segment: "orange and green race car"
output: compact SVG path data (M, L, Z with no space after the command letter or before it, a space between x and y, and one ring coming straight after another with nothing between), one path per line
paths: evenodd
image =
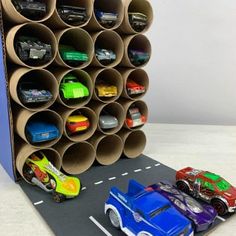
M88 129L90 125L90 123L87 117L86 117L82 115L71 115L73 116L69 116L66 122L66 126L68 130L71 134L84 131Z
M53 199L57 202L61 202L67 199L76 197L79 193L81 188L81 184L79 179L75 177L71 177L67 176L62 173L51 164L46 157L43 152L38 152L33 154L27 159L23 169L23 173L26 180L33 184L41 188L45 191L53 194Z

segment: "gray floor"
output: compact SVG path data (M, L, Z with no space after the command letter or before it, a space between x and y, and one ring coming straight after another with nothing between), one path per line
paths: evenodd
M148 143L145 154L173 168L178 169L186 165L214 171L222 175L236 186L235 174L236 154L236 127L206 126L174 125L147 125L145 128L148 138ZM31 204L18 185L12 182L0 166L0 223L1 235L7 236L10 235L53 235L48 227ZM229 235L236 235L236 226L235 215L211 234L216 236ZM65 220L65 224L70 223Z

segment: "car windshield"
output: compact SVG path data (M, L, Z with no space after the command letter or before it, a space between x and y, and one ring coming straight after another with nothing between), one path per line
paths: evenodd
M226 191L230 189L231 185L231 184L226 181L227 180L221 179L220 181L216 183L216 185L218 189L218 190L222 191Z
M150 214L150 218L153 218L163 212L170 208L170 205L166 205L162 207L157 209L151 213Z
M192 198L190 197L186 197L185 200L188 207L195 213L199 213L203 212L203 207L196 201Z

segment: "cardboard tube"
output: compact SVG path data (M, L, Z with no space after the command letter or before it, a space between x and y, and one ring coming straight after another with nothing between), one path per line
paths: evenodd
M93 135L97 128L98 120L98 119L94 111L87 107L83 107L83 108L71 110L67 109L61 109L58 112L61 116L63 120L64 132L65 137L66 137L73 142L80 142L84 141L88 139ZM82 115L88 118L89 124L89 126L87 130L75 133L76 134L71 134L66 126L67 121L70 116L72 116L73 115Z
M60 154L62 158L62 167L65 172L69 174L75 175L80 174L84 172L90 168L94 162L96 154L94 147L89 143L87 142L72 143L64 139L62 139L55 147L55 148Z
M131 131L125 130L127 129L122 129L118 134L123 141L124 143L124 150L123 152L126 157L131 159L139 157L143 152L145 148L146 144L146 137L144 132L140 130Z
M64 77L70 74L71 74L75 75L78 79L78 81L88 88L89 92L89 96L87 97L82 98L70 99L67 100L63 98L62 94L59 93L57 100L59 103L68 108L74 109L77 108L77 109L82 107L84 106L91 100L94 88L90 75L86 72L82 70L78 69L74 69L70 70L66 69L57 69L53 71L53 72L55 76L58 81L59 85L60 85Z
M58 83L56 79L53 74L46 70L42 69L33 69L23 68L24 67L16 69L11 75L9 88L10 86L10 93L13 100L20 105L26 109L32 111L39 111L45 109L46 109L52 105L55 101L58 96ZM43 103L23 104L20 98L19 97L19 86L21 82L32 82L39 86L42 89L50 91L53 96L53 97L49 102Z
M14 115L15 119L15 130L18 135L29 144L30 144L34 147L39 148L44 148L49 147L57 143L60 138L61 138L63 130L63 122L61 117L54 111L50 110L46 110L38 112L32 112L28 110L26 110L22 108L22 109L17 110ZM26 132L26 127L27 123L32 120L38 120L43 121L54 124L59 130L60 135L57 139L50 141L39 143L32 143L27 139Z
M119 99L119 103L123 106L126 118L127 119L129 108L132 106L134 106L138 108L141 114L142 115L146 117L146 121L148 118L148 108L145 102L140 100L136 101L130 101L125 99L121 99L120 101ZM124 127L130 130L137 130L141 128L144 124L143 125L131 128L127 126L126 120L124 123Z
M94 41L95 48L104 49L110 50L114 52L116 56L116 60L115 61L108 64L103 63L98 60L96 56L96 52L93 58L92 64L93 66L102 67L114 67L120 63L123 57L124 50L124 46L122 38L114 31L109 30L105 30L92 35L92 37Z
M51 63L54 59L58 50L57 43L56 39L53 33L49 28L44 25L38 23L34 23L30 22L32 23L27 23L15 26L16 27L11 28L6 37L6 47L8 56L10 60L16 64L27 67L32 68L42 68L46 67L51 64ZM15 47L16 41L19 36L26 36L35 37L37 38L44 43L49 44L51 45L52 49L52 57L50 61L48 62L30 62L26 63L22 61L21 61L16 52Z
M77 24L73 25L65 22L60 16L57 9L59 5L60 1L59 0L58 2L54 12L52 16L46 23L51 27L58 29L66 28L79 27L83 27L87 25L92 16L93 10L93 0L81 0L77 1L73 0L66 0L68 1L61 1L62 3L65 2L65 4L66 5L80 7L82 7L86 9L87 18L86 21L81 24Z
M93 58L94 54L94 46L93 41L89 33L84 30L80 28L69 28L62 30L55 33L59 46L60 48L60 44L62 44L72 46L77 50L81 52L85 53L88 55L89 59L88 61L80 65L76 66L69 65L67 62L63 61L59 51L58 49L57 55L55 59L55 61L57 65L69 68L75 68L80 69L84 68L90 64Z
M129 69L125 70L122 70L120 71L123 79L123 86L122 97L132 100L138 100L142 98L146 93L149 87L149 78L147 73L142 69ZM140 85L145 87L145 92L140 94L133 94L129 95L128 93L127 86L127 82L129 79L135 82Z
M153 21L153 10L151 4L149 0L125 0L124 3L124 19L122 23L118 29L118 33L119 32L123 34L128 34L145 33L150 27ZM140 31L139 32L134 29L133 28L130 23L129 18L129 12L135 12L145 14L147 17L147 25L144 30Z
M45 16L38 20L31 19L24 16L16 10L15 6L13 5L12 0L1 0L4 11L4 13L8 20L12 22L20 24L23 23L32 21L35 22L42 22L50 18L54 11L56 6L56 0L43 0L44 4L45 2L47 6L47 11L45 15Z
M93 0L94 4L94 10L101 10L99 11L110 13L114 13L118 14L118 18L116 23L115 25L111 27L107 27L103 25L100 24L97 19L93 10L93 12L92 16L89 22L85 27L86 30L91 31L98 31L108 29L113 30L119 27L121 24L123 20L124 16L124 6L122 0L108 0L110 1L104 0Z
M28 158L33 154L39 152L39 151L44 153L44 154L47 158L56 168L60 170L61 166L62 163L58 152L55 150L51 148L47 148L39 149L35 148L30 145L24 143L20 148L16 156L16 167L22 178L27 182L31 184L33 184L27 180L24 176L23 171L24 166L27 159Z
M99 164L104 165L110 165L118 161L122 154L123 148L123 143L121 139L118 135L112 134L114 135L103 135L96 133L89 141L94 147L94 148L96 151L96 159Z
M108 103L113 102L119 98L122 92L123 88L123 82L121 74L116 69L110 68L106 68L104 69L100 69L88 70L89 75L90 74L92 81L95 86L93 93L93 99L103 103ZM96 87L96 85L100 82L98 81L102 81L108 84L108 85L112 85L116 86L117 90L117 96L111 97L99 97L98 94Z
M152 51L150 42L146 36L141 34L136 34L138 35L127 36L123 38L124 42L124 55L122 60L120 64L120 66L129 67L133 68L137 67L139 68L145 66L148 62L149 60L143 64L139 66L136 66L130 61L128 53L130 49L144 52L149 54L150 55L149 59L151 57L151 53Z
M98 118L98 125L97 130L107 135L116 133L117 132L121 129L124 123L125 117L124 109L123 108L119 103L115 102L110 103L106 104L102 104L97 102L94 102L89 104L90 108L95 112ZM104 112L108 114L117 118L118 122L118 126L114 128L108 129L103 129L101 128L99 123L100 115Z

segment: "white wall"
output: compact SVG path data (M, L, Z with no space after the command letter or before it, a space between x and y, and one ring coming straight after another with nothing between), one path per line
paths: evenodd
M179 123L194 123L236 125L236 0L151 0L154 10L155 15L153 24L150 30L147 34L153 46L153 53L151 61L145 69L148 71L150 78L150 91L146 96L146 100L150 108L150 122Z

